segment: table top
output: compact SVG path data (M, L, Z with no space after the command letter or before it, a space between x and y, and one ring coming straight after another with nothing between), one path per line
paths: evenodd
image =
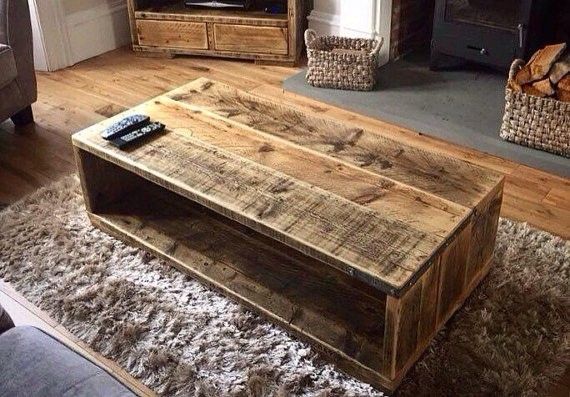
M404 144L391 138L383 131L369 130L320 115L315 111L280 104L208 79L199 79L77 133L73 137L74 145L120 166L351 275L389 294L398 295L414 282L451 238L468 224L476 208L503 180L502 176L469 163ZM120 151L100 137L100 132L111 123L131 113L143 113L166 125L166 131L142 143Z

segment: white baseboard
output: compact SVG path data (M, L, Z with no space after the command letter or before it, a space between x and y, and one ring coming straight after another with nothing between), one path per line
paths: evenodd
M118 0L111 2L106 2L101 5L67 15L65 19L69 41L71 60L72 64L76 63L126 45L130 42L130 35L126 2L125 0Z
M342 26L340 16L338 15L313 10L308 17L309 23L309 27L314 30L323 35L343 35L353 37L370 38L374 36L374 32L370 30L368 31Z
M357 6L350 0L336 0L332 2L315 1L315 7L308 17L309 23L309 27L322 35L340 35L350 37L371 38L383 37L384 43L380 51L379 58L379 64L382 65L389 61L389 52L392 0L364 0Z

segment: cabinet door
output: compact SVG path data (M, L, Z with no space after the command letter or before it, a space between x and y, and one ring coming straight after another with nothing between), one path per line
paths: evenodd
M224 24L214 24L214 35L215 49L219 51L226 51L256 54L263 54L288 55L288 32L287 28L259 26Z
M153 46L170 48L193 49L208 49L208 44L206 24L202 23L175 21L143 20L137 20L136 22L139 44L145 46Z

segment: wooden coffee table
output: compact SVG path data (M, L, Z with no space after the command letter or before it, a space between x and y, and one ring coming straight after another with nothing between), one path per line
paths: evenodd
M210 80L199 79L72 136L87 209L93 224L110 234L170 261L173 265L263 315L312 344L342 370L377 387L393 390L440 329L490 269L503 190L503 177L468 163L391 140L383 131L371 131L320 116L307 109L287 107ZM142 144L120 151L98 136L106 126L129 113L144 113L168 126L166 131Z

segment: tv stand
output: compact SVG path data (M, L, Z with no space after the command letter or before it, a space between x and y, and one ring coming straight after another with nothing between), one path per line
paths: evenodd
M128 0L128 7L133 50L143 55L150 55L170 57L180 54L212 56L249 59L265 64L269 63L287 65L295 65L299 59L303 44L303 34L306 12L303 0L288 0L286 14L266 14L259 5L249 10L194 8L185 6L183 1L175 1Z

